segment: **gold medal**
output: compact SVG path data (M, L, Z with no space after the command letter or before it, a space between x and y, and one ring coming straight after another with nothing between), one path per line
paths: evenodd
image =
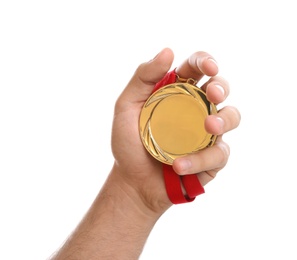
M147 100L142 109L139 122L141 139L145 147L153 157L163 163L171 165L174 159L198 151L214 144L216 136L210 134L205 130L204 123L207 116L212 114L216 114L217 110L215 105L207 100L205 92L191 83L195 82L190 79L185 82L179 82L167 85L154 92Z

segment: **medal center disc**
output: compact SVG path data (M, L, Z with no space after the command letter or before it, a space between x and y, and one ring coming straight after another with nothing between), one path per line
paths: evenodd
M197 150L204 141L208 134L204 127L204 121L208 113L206 107L192 97L187 95L173 95L164 99L155 107L151 121L151 129L153 138L162 150L169 153L178 155L181 154L185 154Z

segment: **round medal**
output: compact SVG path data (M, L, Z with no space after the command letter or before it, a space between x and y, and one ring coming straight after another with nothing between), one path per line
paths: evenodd
M140 116L139 124L141 140L148 151L153 157L163 163L171 165L174 159L197 151L214 144L216 136L210 134L205 130L204 123L207 116L212 114L216 114L217 110L215 105L207 100L206 95L200 88L189 83L178 82L178 83L169 84L160 88L151 95L143 106Z

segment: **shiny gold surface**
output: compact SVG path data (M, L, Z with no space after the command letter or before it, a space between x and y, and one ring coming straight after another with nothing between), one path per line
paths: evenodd
M140 125L140 135L143 143L150 154L158 160L167 164L171 164L175 158L192 153L214 144L216 137L206 132L204 125L205 118L209 115L218 113L215 105L207 101L205 94L201 89L188 83L174 83L163 87L156 91L146 102L141 112L139 123Z

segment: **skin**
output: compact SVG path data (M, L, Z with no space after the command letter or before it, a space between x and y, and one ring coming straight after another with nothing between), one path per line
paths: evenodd
M131 79L117 100L115 106L112 133L112 148L114 159L114 163L105 182L85 216L60 249L50 258L51 260L70 259L90 260L94 259L131 260L139 258L148 237L156 222L172 205L167 196L162 173L162 164L153 158L145 149L139 137L138 121L141 109L144 103L151 94L155 84L170 70L174 57L171 49L165 48L153 59L139 65ZM196 174L203 186L214 179L216 175L227 163L230 153L230 148L222 139L223 134L236 128L240 122L240 114L236 107L225 106L215 115L209 116L205 122L205 128L209 133L218 135L217 141L213 146L193 154L174 160L173 169L180 175L191 174ZM217 76L219 69L217 64L212 56L205 52L195 52L175 69L177 73L182 78L191 78L199 80L208 75L209 80L200 87L206 92L208 100L218 105L227 98L229 93L229 84L224 78Z

